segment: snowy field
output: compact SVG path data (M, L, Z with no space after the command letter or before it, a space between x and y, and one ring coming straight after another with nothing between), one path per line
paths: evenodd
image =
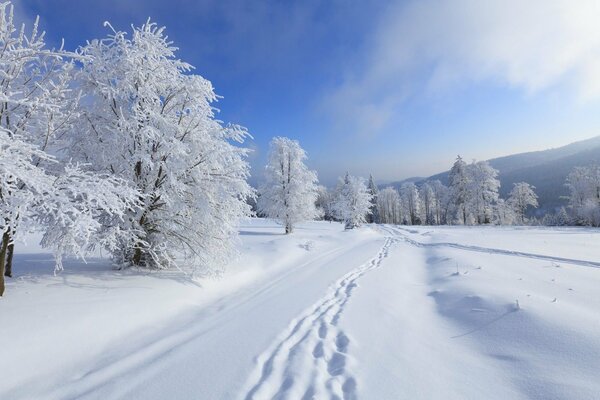
M252 220L241 227L241 256L229 265L222 277L191 282L182 272L145 273L113 270L105 259L89 259L87 264L65 261L65 271L54 277L51 258L32 247L22 247L15 260L15 278L8 280L6 296L0 300L0 337L4 344L0 360L0 399L356 399L600 399L600 237L600 230L492 227L409 227L375 226L344 232L341 224L321 222L300 225L293 235L283 236L281 227L267 220Z

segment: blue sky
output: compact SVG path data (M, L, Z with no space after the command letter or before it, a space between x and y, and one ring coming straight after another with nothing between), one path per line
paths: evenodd
M474 0L290 1L184 0L158 1L16 0L18 15L26 21L39 14L50 44L57 44L64 37L67 49L74 49L89 39L104 37L108 32L102 22L108 20L116 29L127 30L131 24L139 25L149 17L167 28L167 34L180 49L178 56L196 67L196 72L211 80L221 97L219 119L245 125L255 138L247 144L255 150L251 160L255 177L259 179L269 139L279 135L298 139L309 155L309 165L317 170L323 183L330 185L345 171L386 181L432 174L448 168L458 153L467 159L484 159L519 152L558 146L600 134L600 6L597 1L537 0L492 0L484 2Z

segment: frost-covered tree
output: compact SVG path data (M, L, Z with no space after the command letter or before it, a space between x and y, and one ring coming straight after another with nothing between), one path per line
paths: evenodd
M0 133L2 176L0 198L2 210L0 225L2 229L2 243L0 249L0 275L11 276L14 240L18 227L26 223L33 204L43 193L47 193L51 187L51 179L39 164L52 158L34 143L47 121L46 116L59 108L54 104L51 92L55 69L53 65L57 63L62 64L61 53L45 49L44 34L38 32L38 18L30 32L26 32L24 24L18 29L13 20L13 6L8 2L0 4L0 70L1 74L0 89Z
M525 214L528 207L531 206L535 208L538 206L537 196L534 191L535 187L525 182L514 183L514 186L509 195L508 203L513 209L517 218L517 222L522 224L526 222Z
M333 207L334 201L334 194L324 186L320 185L317 188L317 198L315 204L319 215L322 219L327 221L331 221L335 219L335 212Z
M571 219L565 207L562 207L554 213L546 213L542 219L542 225L549 226L567 226L571 224Z
M298 141L283 137L276 137L271 140L268 158L268 163L265 170L265 183L261 186L258 206L260 212L266 216L278 220L285 228L285 234L292 233L295 223L316 218L318 214L315 205L318 194L317 185L318 181L316 172L309 170L304 163L307 157L306 153L301 147Z
M367 186L370 194L372 195L371 202L370 213L367 217L367 223L380 223L380 221L377 204L378 190L377 186L375 183L372 175L369 176L368 186Z
M467 210L469 199L469 175L467 169L467 165L460 156L458 156L449 173L449 184L451 200L458 219L462 221L465 226L468 220L468 208Z
M565 207L561 207L555 216L555 225L558 226L567 226L571 224L571 218L568 213Z
M351 176L347 173L344 178L340 178L336 190L336 200L334 206L338 219L343 221L346 229L352 229L357 227L366 222L366 217L370 211L372 195L370 193L363 178Z
M55 272L63 269L62 258L65 254L83 258L88 251L98 248L115 250L123 236L118 229L103 229L107 225L112 225L123 219L128 210L139 206L138 192L126 186L123 180L107 174L101 174L83 170L77 165L66 164L58 175L53 178L51 190L42 196L43 203L36 207L36 214L34 220L40 226L43 233L41 245L53 251L56 263Z
M451 203L450 193L448 187L444 185L438 180L435 180L429 183L432 190L434 212L435 220L434 224L447 224L447 217Z
M430 182L424 182L419 189L419 196L420 202L421 220L426 224L432 225L435 224L435 216L434 212L435 206L435 199L433 189L429 183Z
M70 164L61 150L70 146L64 138L77 120L78 95L71 87L73 72L72 54L61 50L50 50L45 47L44 33L39 33L37 18L30 33L26 33L24 25L18 30L14 24L13 9L10 3L1 3L0 9L0 101L0 225L2 240L0 247L0 296L4 290L4 275L11 276L15 238L20 230L34 228L43 232L42 245L54 252L57 261L56 268L61 269L61 255L68 253L81 256L90 245L103 242L109 235L99 238L96 222L100 214L117 219L126 208L134 204L136 200L127 189L123 190L118 179L84 172L77 164Z
M503 199L499 199L494 206L494 223L500 225L512 225L516 223L517 218L514 207L507 201Z
M91 41L79 51L81 56L77 85L84 95L81 102L77 134L68 154L76 161L86 164L90 171L111 175L126 182L128 186L139 193L139 206L129 208L124 218L105 221L103 230L122 232L121 240L111 250L118 264L162 268L178 265L176 259L183 258L190 267L218 267L226 261L233 250L232 241L236 237L238 220L251 212L247 199L253 193L247 182L249 168L245 159L247 150L239 146L248 135L245 129L235 125L224 126L216 119L213 104L217 98L210 81L190 72L194 67L176 58L176 49L164 34L164 30L149 21L141 26L132 28L131 36L114 29L105 39Z
M401 199L406 211L407 222L411 225L416 225L421 223L419 216L420 212L420 205L419 192L417 187L413 182L408 182L403 184L400 189L400 195Z
M6 261L8 248L12 243L17 227L22 220L29 217L31 210L31 205L38 197L51 190L52 182L42 169L38 168L34 163L34 158L44 158L49 157L32 145L28 144L9 131L2 129L0 133L0 211L1 215L0 224L2 231L2 241L0 251L0 297L4 292L4 281Z
M388 187L381 190L378 194L377 203L380 222L386 224L397 224L401 223L403 217L400 196L397 190L392 187Z
M486 224L491 222L493 215L493 206L498 200L499 196L498 192L500 187L500 182L497 177L499 172L490 166L487 161L474 162L467 167L468 179L469 204L471 212L473 213L478 224Z
M600 166L594 165L583 167L576 167L569 174L567 178L566 185L569 189L570 194L569 199L569 206L572 210L577 223L583 225L600 226Z

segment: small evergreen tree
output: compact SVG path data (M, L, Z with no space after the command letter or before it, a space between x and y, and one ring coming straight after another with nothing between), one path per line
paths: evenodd
M369 192L372 196L371 201L370 213L367 217L367 223L380 223L380 219L377 204L378 193L378 189L375 183L372 175L369 175L368 188Z

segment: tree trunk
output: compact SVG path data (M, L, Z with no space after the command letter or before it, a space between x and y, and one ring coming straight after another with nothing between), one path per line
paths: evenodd
M0 297L2 297L4 293L5 289L5 277L4 279L6 255L9 241L10 238L9 235L6 231L2 238L2 243L0 249Z
M131 261L134 266L142 266L142 262L143 254L141 247L140 248L139 246L134 249L134 253Z
M134 248L134 253L132 259L132 261L133 265L137 266L141 266L142 262L143 254L141 246L142 246L140 242L138 242L135 249ZM147 210L145 210L140 218L139 223L139 225L143 230L145 225Z
M12 243L8 245L6 258L6 262L4 275L8 277L12 277L12 265L14 250L14 243Z
M287 223L286 222L285 229L285 234L288 234L292 233L293 228L291 224Z

